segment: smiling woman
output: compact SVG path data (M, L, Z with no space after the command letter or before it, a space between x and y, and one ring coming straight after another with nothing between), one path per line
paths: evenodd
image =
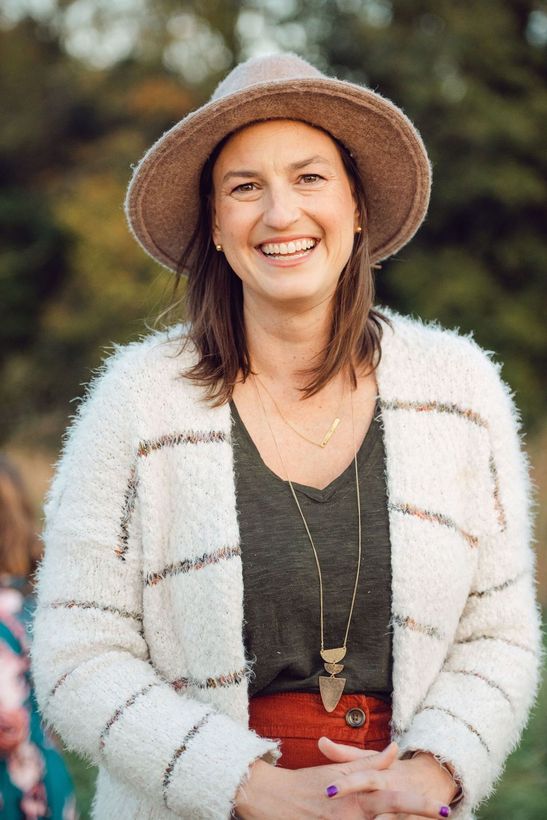
M34 633L34 677L42 711L67 744L100 765L94 817L120 820L335 818L455 817L466 820L490 790L524 727L537 688L540 629L535 600L528 465L519 440L518 412L496 364L469 338L374 305L374 266L410 241L427 211L431 180L428 156L419 134L400 108L368 88L329 78L293 54L257 58L235 67L206 104L182 120L153 145L134 172L125 203L130 227L143 248L187 283L184 301L187 321L117 351L93 385L71 430L47 503L46 554L39 573L39 604Z

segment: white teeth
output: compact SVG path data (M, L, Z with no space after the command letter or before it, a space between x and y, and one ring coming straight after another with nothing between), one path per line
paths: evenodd
M317 244L315 239L310 238L308 239L297 240L287 243L267 243L260 246L263 253L271 255L286 255L311 249Z

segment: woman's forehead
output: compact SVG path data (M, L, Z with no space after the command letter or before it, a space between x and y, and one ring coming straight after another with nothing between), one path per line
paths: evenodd
M224 167L227 163L248 158L259 159L266 145L271 145L272 150L288 159L292 157L296 160L302 159L305 154L310 156L317 153L327 159L336 161L339 155L336 143L326 132L303 121L284 119L276 119L251 123L229 137L218 156L215 165Z

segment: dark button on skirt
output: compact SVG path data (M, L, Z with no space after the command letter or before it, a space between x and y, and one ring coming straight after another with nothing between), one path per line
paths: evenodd
M353 728L359 728L365 724L366 720L366 715L364 711L360 708L350 708L346 713L345 718L347 725Z
M270 695L256 695L249 702L249 726L261 736L280 741L282 756L276 765L290 769L302 768L332 763L318 750L317 741L322 735L334 741L367 750L381 751L391 742L391 705L387 701L362 694L343 695L334 711L330 713L325 711L319 694L311 693L288 692Z

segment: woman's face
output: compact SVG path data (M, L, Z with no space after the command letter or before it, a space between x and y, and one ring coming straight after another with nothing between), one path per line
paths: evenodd
M340 275L351 253L359 218L351 186L336 144L327 134L304 123L290 120L277 120L250 125L233 136L221 150L213 170L213 241L222 245L227 261L242 281L246 300L252 299L259 304L301 302L315 304L333 295Z

